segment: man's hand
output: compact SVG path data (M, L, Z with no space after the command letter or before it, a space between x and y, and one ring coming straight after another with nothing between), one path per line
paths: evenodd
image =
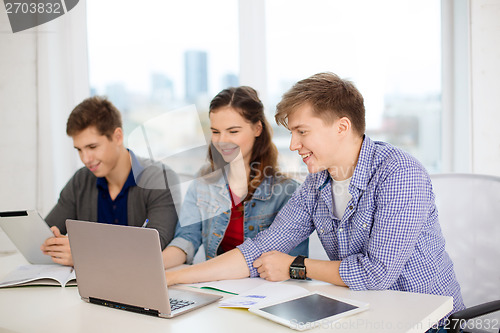
M289 273L289 268L291 264L295 258L287 254L277 251L271 251L263 254L257 259L254 261L253 265L257 270L261 277L269 281L281 281L286 280L290 278Z
M64 235L61 235L60 230L55 226L50 228L54 235L54 237L49 238L42 244L41 249L44 254L51 256L53 261L59 264L69 266L73 266L73 262L68 237Z

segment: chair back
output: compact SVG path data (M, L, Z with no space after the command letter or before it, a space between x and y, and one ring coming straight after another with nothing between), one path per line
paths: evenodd
M465 305L468 307L490 301L500 299L500 177L471 174L436 174L431 176L439 217L440 224L446 241L446 249L454 263L455 271L460 284Z

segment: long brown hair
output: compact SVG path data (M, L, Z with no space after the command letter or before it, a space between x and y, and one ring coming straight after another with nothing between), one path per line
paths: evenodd
M209 114L215 112L220 108L228 106L233 108L245 119L254 125L260 121L262 125L262 131L260 136L256 137L252 150L250 161L250 179L248 189L248 194L246 200L250 197L266 176L275 176L278 172L278 152L276 147L272 141L272 130L265 117L263 104L259 98L256 90L247 86L241 86L224 89L215 96L210 103ZM208 157L212 171L222 168L227 164L211 142L208 152Z

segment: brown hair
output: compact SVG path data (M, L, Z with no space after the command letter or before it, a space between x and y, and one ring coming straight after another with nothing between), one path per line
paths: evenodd
M256 137L252 150L250 161L251 168L247 199L252 195L255 190L261 183L265 176L274 176L278 174L277 160L278 156L278 152L276 147L272 141L272 131L270 126L265 117L263 105L258 96L257 91L250 87L246 86L226 88L218 93L212 100L210 104L209 113L215 112L222 107L228 106L234 108L241 116L252 124L256 124L260 121L262 125L262 131L260 136ZM208 156L212 170L218 169L223 167L225 163L223 159L211 143L209 147Z
M120 112L117 109L111 102L104 97L94 96L84 100L73 109L67 121L66 132L68 136L73 136L88 128L88 127L95 126L99 133L111 140L113 134L116 128L122 128L122 121Z
M323 73L319 73L298 82L289 90L283 95L282 99L277 106L275 117L277 123L288 128L288 117L300 107L306 104L310 104L315 115L320 118L327 124L331 124L337 119L344 117L349 118L355 131L361 136L365 133L365 110L363 97L352 82L341 78L335 74L328 72Z

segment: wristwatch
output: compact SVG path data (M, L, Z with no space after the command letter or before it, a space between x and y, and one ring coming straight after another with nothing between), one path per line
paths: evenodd
M289 271L290 278L293 279L305 280L306 278L306 269L305 264L304 262L306 257L300 255L295 258L295 259L290 266Z

